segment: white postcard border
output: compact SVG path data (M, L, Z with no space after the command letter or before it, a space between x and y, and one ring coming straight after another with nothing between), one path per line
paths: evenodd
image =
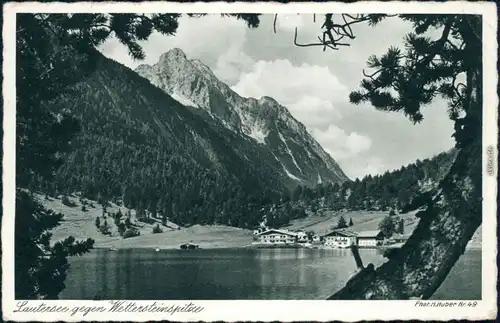
M222 2L204 3L145 2L139 3L104 2L100 3L42 3L30 2L5 4L3 8L3 92L4 106L3 171L2 266L2 303L4 319L19 321L115 321L119 320L136 321L162 320L179 321L326 321L338 320L347 321L372 320L417 319L421 320L480 319L495 318L497 313L496 296L497 267L496 262L497 249L496 244L497 211L496 200L497 192L496 169L492 177L486 174L486 147L493 147L496 155L498 128L498 98L496 92L498 77L496 66L497 56L497 19L495 3L489 2L370 2L350 3L226 3ZM485 105L483 109L483 184L482 299L473 307L420 307L418 301L202 301L192 301L191 309L195 306L204 307L201 311L167 313L155 312L90 312L84 316L85 309L102 306L107 309L113 307L109 301L29 301L30 306L38 306L43 303L49 306L66 306L68 311L60 313L34 313L14 312L20 301L14 300L14 255L15 155L15 14L21 12L172 12L185 13L196 12L217 13L244 12L267 13L316 13L339 12L361 13L372 12L395 13L446 13L479 14L483 15L483 91ZM156 306L178 306L185 309L189 301L156 301ZM152 305L153 301L128 301L140 306Z

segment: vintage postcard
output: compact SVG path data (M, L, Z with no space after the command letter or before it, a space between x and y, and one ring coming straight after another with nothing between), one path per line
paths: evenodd
M3 127L2 310L5 321L318 321L495 319L497 314L497 126L499 101L497 95L497 6L491 2L372 2L348 3L176 3L172 2L6 3L3 7Z

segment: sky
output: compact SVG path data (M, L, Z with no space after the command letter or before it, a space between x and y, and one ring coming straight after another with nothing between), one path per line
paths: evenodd
M402 38L411 30L411 26L397 18L389 18L373 28L364 23L353 26L353 31L356 36L349 47L342 47L339 51L328 50L323 52L322 47L298 47L294 45L294 31L297 26L299 43L316 42L321 28L320 15L314 23L313 15L292 14L278 16L275 34L273 28L273 15L262 15L259 28L249 29L243 20L215 15L196 18L181 16L176 36L166 36L155 33L145 42L141 43L147 57L142 61L135 61L128 55L126 47L113 38L99 48L104 55L132 68L144 63L152 65L158 61L161 54L173 48L181 48L189 58L197 58L212 69L216 76L243 97L255 97L270 96L288 108L292 115L306 126L309 132L336 161L350 178L362 177L369 174L373 175L396 169L420 159L428 158L453 147L453 124L446 114L446 102L439 99L423 109L424 121L415 125L400 113L379 111L368 104L352 105L348 98L350 91L357 90L368 58L371 54L382 55L391 45L402 46Z

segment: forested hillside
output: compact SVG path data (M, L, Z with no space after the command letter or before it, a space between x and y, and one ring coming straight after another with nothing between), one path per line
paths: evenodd
M447 170L455 155L453 151L403 167L395 171L342 183L321 183L317 187L297 186L292 188L283 181L282 165L267 148L224 127L202 110L185 106L129 69L114 61L102 57L97 62L97 70L62 96L44 104L56 114L69 113L78 119L81 130L74 140L53 180L46 181L34 176L28 181L27 188L53 195L81 192L83 197L96 200L103 204L107 201L114 201L136 210L139 217L167 218L181 225L204 224L222 224L247 228L257 225L265 218L269 226L278 227L293 219L307 216L307 211L314 213L321 208L333 210L400 210L421 192L430 189Z
M84 197L102 202L109 200L122 200L125 206L136 209L146 217L161 214L182 225L216 223L244 227L252 226L260 221L260 206L279 200L285 189L275 170L279 166L271 167L273 158L266 150L222 127L207 118L199 110L195 111L185 107L132 71L117 63L102 57L95 72L65 95L47 104L54 113L69 112L79 120L81 128L53 181L47 182L33 177L28 187L51 195L81 192Z
M446 173L456 156L456 149L441 153L430 159L418 160L414 163L404 166L397 170L374 176L369 175L360 180L346 182L340 185L324 183L313 189L299 186L291 193L290 200L305 205L313 212L321 208L333 210L372 210L384 211L392 209L401 211L419 195L432 189Z
M276 160L265 148L241 137L220 125L201 110L182 105L132 71L111 60L101 58L97 71L75 87L71 92L48 104L55 113L69 112L79 119L81 130L53 181L47 182L33 178L29 186L51 195L81 192L83 197L97 200L101 203L111 200L137 210L138 216L167 218L182 225L203 224L223 224L241 227L253 227L266 218L268 226L279 227L293 219L307 216L307 211L314 213L321 208L333 210L400 210L421 192L431 188L446 171L455 156L455 151L440 154L433 158L414 163L395 171L345 182L341 184L322 183L314 188L299 186L291 190L284 185L276 171L280 166L273 165Z

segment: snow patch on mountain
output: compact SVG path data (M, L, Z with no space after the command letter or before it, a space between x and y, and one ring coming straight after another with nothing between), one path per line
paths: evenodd
M229 99L232 105L239 108L234 110L240 118L241 124L241 129L244 134L254 139L260 144L266 144L265 140L269 133L269 132L266 128L264 123L257 117L251 113L252 108L257 109L259 108L251 105L252 101L244 102L242 101L244 100L236 95Z
M247 135L254 139L259 143L261 144L265 144L266 143L265 140L267 136L267 134L261 129L256 127L252 127Z
M284 170L288 177L289 177L295 180L300 181L302 180L300 179L289 172L287 168L282 164Z
M272 155L276 160L282 167L285 172L285 173L289 178L302 182L302 180L291 173L276 156L273 152Z
M281 141L284 143L289 155L291 156L293 162L297 168L301 173L303 173L302 169L300 167L295 159L295 158L292 152L288 146L288 145L283 135L278 130L278 134L279 136Z

